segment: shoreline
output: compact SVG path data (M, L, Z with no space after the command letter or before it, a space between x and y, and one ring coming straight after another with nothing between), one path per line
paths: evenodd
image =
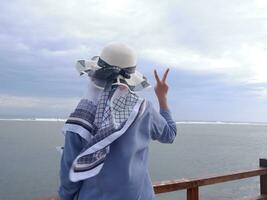
M218 121L176 121L176 124L191 124L216 125L260 125L267 126L267 122L236 122ZM64 122L68 119L62 118L0 118L0 121L32 121L43 122L41 121L48 122Z

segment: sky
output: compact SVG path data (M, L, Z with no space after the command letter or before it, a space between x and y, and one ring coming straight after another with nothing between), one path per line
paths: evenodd
M157 102L153 89L155 82L153 75L153 69L157 69L161 75L166 68L171 68L168 79L169 91L168 96L169 106L176 121L226 121L249 122L267 122L267 0L203 0L195 1L191 0L145 1L123 0L104 1L100 0L60 0L56 1L48 0L2 0L0 6L0 117L67 117L82 97L86 89L87 77L80 77L74 67L77 59L87 59L95 55L99 55L102 49L107 43L115 41L127 43L137 51L138 57L138 64L137 69L147 77L152 87L139 94L152 101L157 109Z

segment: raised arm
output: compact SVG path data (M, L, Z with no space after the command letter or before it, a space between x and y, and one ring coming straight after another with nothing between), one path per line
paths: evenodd
M167 98L168 86L166 82L167 77L169 72L169 69L167 69L164 74L162 79L160 79L158 75L156 70L154 70L154 74L156 81L155 92L158 99L158 101L160 109L160 114L159 114L155 111L154 110L152 115L153 117L152 135L152 139L157 140L163 143L171 143L174 141L176 134L177 130L176 129L176 125L172 118L171 113L168 107Z

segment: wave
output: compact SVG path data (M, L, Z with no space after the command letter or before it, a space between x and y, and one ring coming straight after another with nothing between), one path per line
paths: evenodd
M59 122L63 121L63 122L67 120L68 119L60 118L10 118L12 119L8 118L4 118L0 119L0 120L5 121L61 121Z
M211 124L218 125L255 125L259 126L260 125L264 126L267 125L267 123L261 122L232 122L216 121L177 121L176 124L205 124L210 125L208 124L213 125Z
M177 121L176 124L199 124L216 125L255 125L260 126L258 125L266 126L267 124L267 123L261 122L233 122L215 121ZM68 119L64 118L0 118L0 121L52 121L64 122Z

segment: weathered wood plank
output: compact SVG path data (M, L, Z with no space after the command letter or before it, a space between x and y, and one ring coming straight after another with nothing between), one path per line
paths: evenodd
M260 189L261 195L267 195L267 174L264 174L260 176ZM260 167L267 167L267 159L260 159Z
M154 190L156 194L161 193L170 192L180 190L208 185L210 185L220 183L237 180L251 177L256 176L267 175L267 168L258 168L251 170L239 171L231 173L219 175L215 175L206 177L189 179L184 179L178 180L166 181L158 182L154 183Z
M193 188L191 188L187 189L187 200L199 200L199 188L197 187Z
M259 195L261 196L247 198L243 199L244 200L267 200L267 195Z

